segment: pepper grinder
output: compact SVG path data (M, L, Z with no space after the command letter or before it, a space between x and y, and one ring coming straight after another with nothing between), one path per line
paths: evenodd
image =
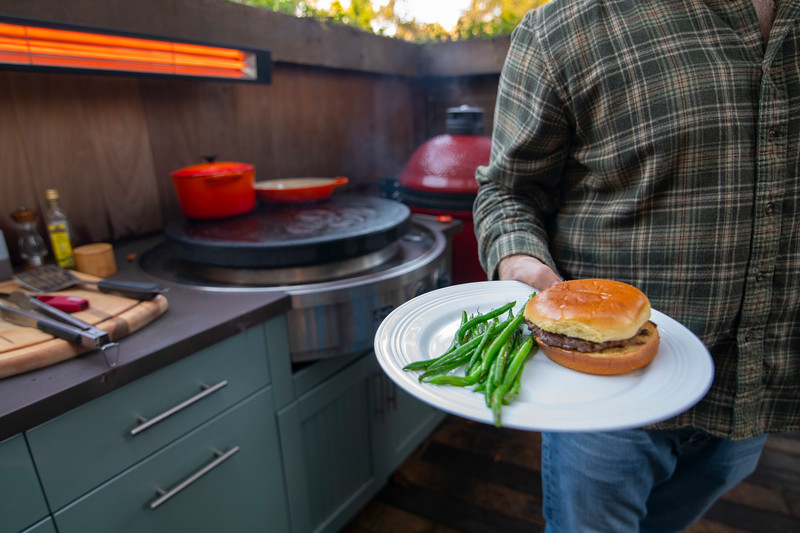
M32 269L43 265L47 254L47 249L44 240L36 229L37 211L22 206L10 214L12 218L17 225L20 233L18 241L20 257L22 258L26 269Z

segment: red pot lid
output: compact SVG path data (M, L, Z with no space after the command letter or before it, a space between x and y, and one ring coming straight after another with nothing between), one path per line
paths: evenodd
M184 178L205 177L232 174L234 174L255 169L253 165L239 162L209 162L185 167L173 172L171 175L178 178Z

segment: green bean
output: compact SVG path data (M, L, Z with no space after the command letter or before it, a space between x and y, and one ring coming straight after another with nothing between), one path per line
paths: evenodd
M522 373L520 372L515 380L513 381L511 386L504 396L502 401L504 405L509 405L516 397L518 395L521 388L521 377Z
M477 348L486 344L492 340L492 335L497 327L496 325L494 328L490 327L485 328L484 332L480 335L473 338L460 345L454 350L434 360L429 364L416 369L434 370L446 365L449 366L453 359L460 358L464 350L471 351L474 347L476 351L472 352L474 360L476 354L479 358L485 348L481 348L479 353ZM508 321L500 322L501 326L507 325ZM470 369L468 365L472 362L472 358L468 364L467 373Z
M467 363L473 351L480 343L482 337L478 337L461 346L446 356L446 359L442 358L434 365L428 366L425 373L420 378L420 382L425 377L445 373Z
M403 367L403 371L416 370L425 370L432 366L446 362L451 355L459 346L448 348L443 354L437 357L429 359L416 361L410 363Z
M415 361L410 363L403 367L403 371L419 370L423 370L428 368L436 359L429 359L425 360Z
M520 370L512 382L510 387L503 398L504 405L509 405L519 393L521 388L521 379L523 374ZM537 347L534 343L531 351L536 351Z
M486 378L485 400L486 406L490 408L493 400L492 396L494 389L502 382L502 378L498 379L498 374L502 374L512 343L512 338L509 338L503 345L495 358L494 362L490 366L489 372Z
M499 316L513 308L516 302L510 302L498 308L484 314L479 314L474 317L462 325L457 331L455 337L457 342L461 342L466 332L478 324L486 322L491 319Z
M425 381L428 383L439 385L450 385L463 387L476 384L481 377L480 372L477 371L465 376L444 375L434 376Z
M431 377L445 374L464 365L469 355L462 355L461 359L456 359L447 364L434 368L430 368L418 377L420 382L426 381Z
M457 349L460 344L454 336L449 346L441 355L434 358L412 362L402 368L404 371L415 370L424 370L442 359ZM462 315L460 325L460 327L467 323L468 319L467 311L462 311Z
M493 366L494 370L491 374L492 378L492 384L496 387L502 383L505 370L509 354L515 348L516 342L516 335L513 335L506 343L500 352Z
M512 356L508 371L501 385L496 388L493 393L492 404L492 409L494 422L497 427L501 427L501 411L504 397L511 387L518 374L521 374L521 370L523 365L527 360L533 345L532 337L528 337Z
M457 348L461 343L454 334L454 336L450 344L443 354L445 355L451 352ZM459 329L465 325L468 321L468 316L466 311L462 311L461 317L461 321L459 325Z
M488 373L489 368L503 345L514 331L520 326L524 319L524 314L519 314L507 324L499 335L494 340L487 351L487 354L482 363L484 373Z
M475 365L480 363L483 351L491 338L496 326L496 322L491 323L485 330L481 341L474 352L470 360L467 364L466 373L470 374Z
M508 371L502 385L506 387L510 387L515 378L520 374L523 366L527 360L529 355L532 355L534 346L532 337L528 337L513 355Z
M423 361L416 361L405 366L404 370L422 370L419 381L425 383L463 387L470 386L473 392L484 394L486 405L491 409L495 424L500 427L502 405L507 405L519 394L521 387L521 370L535 346L532 337L526 336L520 328L524 320L524 314L514 315L513 308L516 302L511 302L483 314L478 313L469 317L466 311L462 312L461 321L447 350L439 356ZM509 315L504 319L499 318L507 311ZM453 372L462 366L464 371Z
M439 358L432 364L428 366L427 370L433 370L442 366L449 365L454 359L461 359L464 354L471 355L483 339L482 337L475 337L444 356Z

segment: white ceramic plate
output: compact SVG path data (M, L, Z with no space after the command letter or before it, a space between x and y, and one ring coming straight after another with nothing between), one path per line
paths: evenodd
M521 391L515 400L502 410L502 426L539 431L601 431L633 428L665 420L690 408L703 397L711 385L714 372L713 362L707 349L695 335L672 318L653 309L651 319L658 327L660 338L659 352L648 367L627 374L615 376L598 376L581 373L557 365L539 351L527 362L523 371ZM418 372L401 370L408 363L437 356L448 347L461 320L462 310L470 314L489 311L511 301L516 301L515 314L520 312L534 290L529 285L513 281L493 281L455 285L421 295L396 308L378 327L375 342L375 350L379 363L388 376L404 390L423 401L447 412L481 422L493 424L491 411L486 407L483 395L466 388L419 383Z

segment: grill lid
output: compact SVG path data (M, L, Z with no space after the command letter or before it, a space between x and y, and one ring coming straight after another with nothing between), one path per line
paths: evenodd
M177 257L188 262L237 268L277 268L313 265L350 259L375 252L395 242L408 229L410 214L408 207L396 201L373 197L339 195L317 205L263 206L247 215L231 219L207 221L184 219L173 220L165 228L165 236L172 252Z
M429 139L414 151L398 179L400 196L403 202L411 206L448 211L471 211L473 202L478 189L475 173L478 166L485 165L489 162L491 150L491 138L483 134L483 109L461 105L461 107L448 109L446 133Z

